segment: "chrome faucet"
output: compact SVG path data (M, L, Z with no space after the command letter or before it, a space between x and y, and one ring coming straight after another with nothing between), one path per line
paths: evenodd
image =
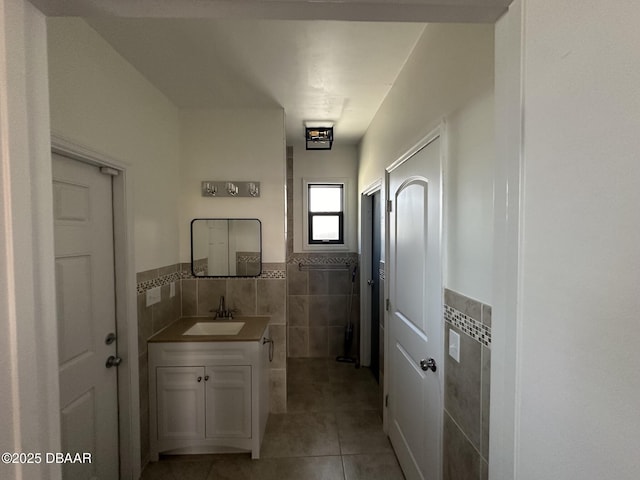
M215 314L215 318L227 318L231 319L232 317L233 310L231 309L227 310L225 304L225 299L224 294L220 296L219 306L217 310L212 310Z

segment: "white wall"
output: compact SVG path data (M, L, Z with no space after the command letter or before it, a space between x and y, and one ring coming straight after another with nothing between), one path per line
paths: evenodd
M488 304L492 304L493 212L493 188L495 151L494 140L494 102L493 87L488 89L447 117L448 157L445 172L445 232L446 256L445 287Z
M521 50L522 41L521 0L515 0L510 7L509 14L503 16L495 25L495 113L496 147L494 190L494 210L493 281L490 416L490 479L515 480L517 395L519 396L517 374L517 360L519 344L520 320L518 301L520 293L520 279L518 269L520 257L520 213L521 207L522 119Z
M132 165L129 173L133 176L135 220L134 230L136 272L178 263L178 197L179 122L178 111L164 96L80 18L47 18L48 34L51 109L51 124L53 132L97 152Z
M522 53L519 59L524 96L521 110L523 129L522 207L520 212L519 317L506 319L521 324L517 339L518 351L513 361L517 362L515 479L522 480L547 478L636 480L640 474L640 374L639 323L640 248L640 164L637 157L640 150L640 68L637 52L640 41L640 4L631 2L524 0ZM515 478L512 471L492 471L491 478Z
M59 398L57 364L57 329L55 313L55 291L53 253L52 197L45 19L29 2L21 0L0 0L0 206L0 340L0 452L45 452L60 451L59 422ZM60 465L8 465L0 462L0 478L61 478Z
M491 305L491 267L493 218L492 203L493 195L491 173L493 169L493 64L494 46L492 25L471 25L429 24L372 122L361 144L359 170L359 192L384 177L384 169L413 146L445 118L448 125L446 148L450 151L449 164L445 166L445 232L447 256L450 266L445 266L445 286Z
M429 132L437 126L442 117L456 110L487 89L493 83L493 25L470 25L428 24L424 32L370 125L361 144L359 175L360 189L383 177L385 167L397 159Z
M357 220L358 216L357 203L358 199L357 186L358 154L356 146L345 145L339 146L334 145L330 151L319 151L307 150L302 146L295 146L293 153L293 203L294 235L294 252L304 252L303 243L304 238L303 231L304 214L303 209L303 179L313 180L331 178L339 178L348 179L345 206L345 241L346 251L353 252L357 251Z
M262 223L263 262L285 262L285 152L284 113L282 109L217 109L213 110L181 110L181 135L180 192L181 196L179 229L180 241L180 258L182 262L190 262L190 221L194 218L259 218ZM201 184L202 180L255 180L261 182L260 198L214 198L201 196Z

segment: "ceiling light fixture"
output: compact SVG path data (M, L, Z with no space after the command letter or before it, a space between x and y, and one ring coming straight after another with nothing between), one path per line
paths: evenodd
M329 150L332 148L333 138L333 128L332 124L317 125L316 122L305 122L305 130L306 150Z

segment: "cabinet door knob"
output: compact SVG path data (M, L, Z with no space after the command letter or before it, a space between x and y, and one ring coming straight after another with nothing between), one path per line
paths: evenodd
M197 382L199 382L199 384L202 380L202 376L198 376L197 378Z
M206 375L204 378L205 381L208 381L209 379L209 375Z

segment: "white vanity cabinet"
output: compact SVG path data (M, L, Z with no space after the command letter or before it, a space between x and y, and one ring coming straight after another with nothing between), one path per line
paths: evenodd
M250 451L253 458L259 458L260 446L266 425L269 408L268 381L269 343L262 343L268 336L268 327L258 341L149 342L150 451L152 460L157 460L160 453L175 454L218 453Z
M157 414L157 435L159 440L183 438L251 438L251 410L252 398L251 377L252 370L250 366L210 366L206 367L156 367Z

